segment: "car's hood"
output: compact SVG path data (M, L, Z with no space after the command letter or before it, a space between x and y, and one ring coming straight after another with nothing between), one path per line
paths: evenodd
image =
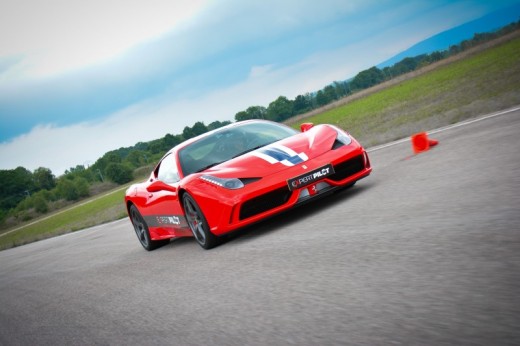
M317 125L308 131L292 136L277 142L258 149L206 170L203 174L215 174L221 177L235 177L239 178L254 177L262 177L282 171L292 166L297 165L323 154L331 149L337 136L336 130L326 125Z

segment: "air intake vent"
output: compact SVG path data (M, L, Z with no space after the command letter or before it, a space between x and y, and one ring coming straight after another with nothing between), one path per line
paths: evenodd
M356 157L334 166L335 173L329 177L331 179L335 181L340 181L361 171L364 169L364 162L363 157L364 156L360 155Z
M239 178L239 180L241 180L244 185L246 185L257 181L261 179L262 178Z
M335 150L339 148L344 146L345 144L340 141L336 139L332 147L332 150Z
M290 192L287 186L282 188L278 189L247 201L243 203L240 212L240 220L248 218L275 208L280 206L286 203L289 199L291 195L291 190Z

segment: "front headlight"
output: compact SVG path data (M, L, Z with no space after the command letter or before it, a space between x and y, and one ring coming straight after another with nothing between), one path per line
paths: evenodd
M221 178L210 175L202 175L200 178L205 181L224 188L229 189L238 189L244 187L244 185L242 181L236 178Z
M343 145L348 145L352 143L352 140L350 136L342 130L336 127L337 126L331 126L336 130L337 134L336 141L334 144L333 149L335 149L340 146Z

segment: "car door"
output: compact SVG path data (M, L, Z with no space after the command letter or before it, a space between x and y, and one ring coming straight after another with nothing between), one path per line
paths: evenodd
M174 154L169 154L164 157L156 168L151 178L152 180L147 189L147 197L145 205L147 219L153 226L158 227L162 226L166 227L181 228L188 227L185 220L178 196L178 184L180 179Z

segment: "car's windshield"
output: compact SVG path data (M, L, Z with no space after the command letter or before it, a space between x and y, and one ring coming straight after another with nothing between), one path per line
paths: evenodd
M180 163L184 176L207 169L211 167L251 151L282 139L293 135L297 133L294 129L276 123L264 122L249 122L242 125L227 128L213 133L183 148L179 153L179 157Z

